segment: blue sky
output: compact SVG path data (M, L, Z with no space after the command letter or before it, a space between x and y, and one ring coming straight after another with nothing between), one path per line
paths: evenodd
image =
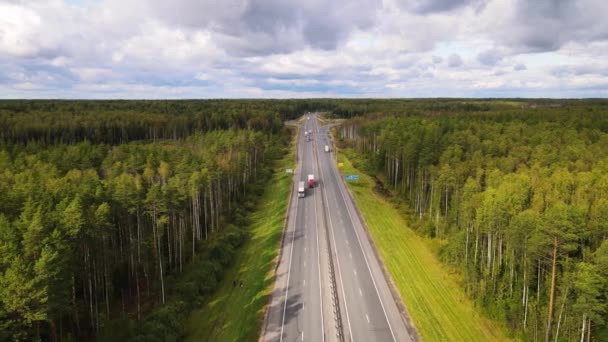
M391 97L608 97L608 22L604 17L608 10L608 3L603 0L380 0L221 0L0 0L0 98L218 98Z

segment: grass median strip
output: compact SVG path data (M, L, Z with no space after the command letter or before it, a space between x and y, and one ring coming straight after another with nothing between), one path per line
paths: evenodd
M217 291L205 304L203 308L193 313L188 324L188 341L256 341L263 319L264 309L266 305L274 283L273 271L278 253L278 248L282 232L288 197L293 175L285 173L284 169L293 167L294 153L292 147L290 152L277 164L277 170L268 185L255 211L251 216L250 238L241 248L237 255L233 266L226 273Z
M340 170L344 174L360 174L359 181L349 181L348 185L368 226L375 245L378 249L385 264L423 341L506 341L503 328L498 324L482 316L445 266L441 264L430 248L427 240L419 236L408 227L405 219L387 199L373 191L375 183L372 178L354 167L348 157L343 153L339 153L339 160L343 165Z

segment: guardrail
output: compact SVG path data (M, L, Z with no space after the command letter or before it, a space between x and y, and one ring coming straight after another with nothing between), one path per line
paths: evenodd
M334 261L330 239L329 228L327 222L327 206L324 199L324 196L321 196L321 199L323 211L323 220L325 228L326 241L328 248L329 271L330 275L330 285L332 296L332 304L334 313L336 333L338 341L345 341L339 300L334 265ZM317 168L320 170L318 153L318 145L316 139L313 139L313 143L314 157L316 161ZM317 132L314 133L318 136L318 126L317 128ZM320 173L316 173L320 176Z

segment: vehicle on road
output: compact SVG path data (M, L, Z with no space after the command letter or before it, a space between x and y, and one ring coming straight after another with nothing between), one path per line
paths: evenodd
M309 188L314 188L315 184L314 176L313 174L309 174L308 177L308 182Z
M300 181L298 185L298 197L301 198L305 197L305 183L304 181Z
M330 149L328 145L325 145L325 152L330 152Z

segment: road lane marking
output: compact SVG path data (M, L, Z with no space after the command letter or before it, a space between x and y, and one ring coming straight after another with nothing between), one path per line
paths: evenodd
M350 251L349 254L350 259L352 259L352 254Z
M319 234L317 225L315 225L315 231L317 256L317 260L319 287L319 292L320 304L319 308L320 312L319 318L320 316L321 323L322 341L325 342L324 320L323 309L323 301L321 281L321 274L320 253ZM319 217L316 203L314 203L314 207L315 217L318 221Z
M365 314L366 318L368 322L369 324L370 322L370 320L368 314Z
M288 294L289 286L289 282L291 269L291 265L293 260L292 258L293 254L293 249L295 241L295 237L297 228L297 226L294 221L294 225L293 223L294 228L292 234L292 238L290 252L288 271L288 273L285 292L283 312L282 322L281 325L281 329L280 342L282 342L283 338L285 318L287 303ZM295 208L295 216L297 219L297 205Z
M396 341L396 339L385 308L381 298L379 292L378 288L370 267L357 230L354 226L355 222L349 206L349 203L346 198L345 191L346 184L345 186L340 177L340 179L337 184L342 198L346 207L350 220L353 225L353 229L355 233L367 267L369 273L377 295L387 323L389 327L393 341ZM338 179L337 173L337 169L333 166L331 169L334 176L334 179ZM351 201L351 203L353 206L357 204Z
M352 332L352 328L349 315L348 308L345 291L339 258L338 250L334 232L333 227L334 229L331 214L328 212L327 216L329 220L329 226L328 228L331 234L332 240L335 247L334 249L336 257L336 263L338 271L338 275L340 279L340 285L344 301L345 312L347 320L351 341L354 341L354 337ZM327 204L329 203L327 192L324 186L320 195L324 197ZM319 168L320 174L323 179L325 179L324 173L322 168ZM330 246L331 248L331 241Z
M357 275L357 273L356 269L353 269L355 275Z
M303 283L303 287L307 286L306 285L306 281L304 278Z
M359 292L360 296L362 296L362 292L361 288L359 288Z

